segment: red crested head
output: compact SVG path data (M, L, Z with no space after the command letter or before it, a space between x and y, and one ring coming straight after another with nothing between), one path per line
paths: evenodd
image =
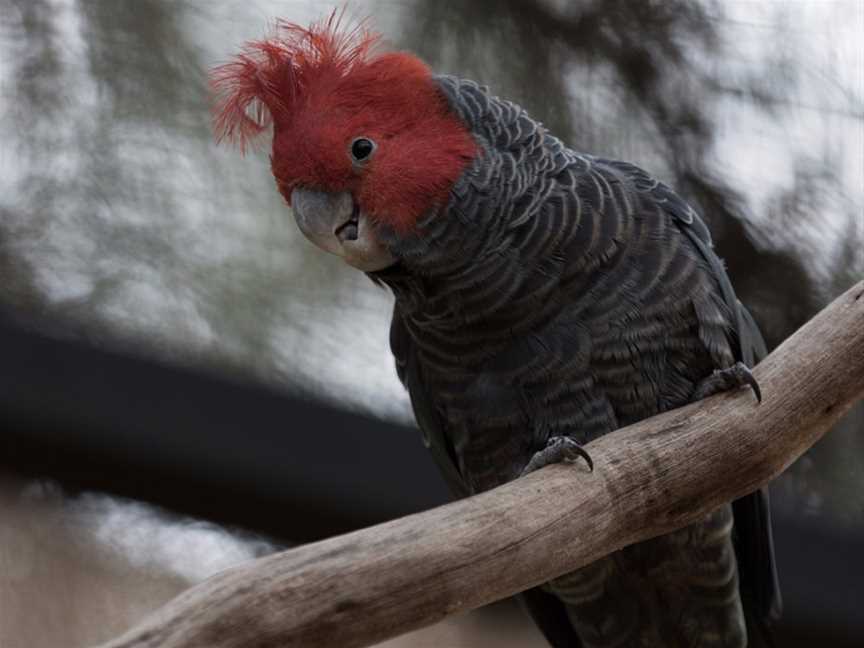
M280 191L289 202L296 187L334 193L349 192L361 210L402 233L409 231L420 216L446 203L449 191L476 153L476 145L465 125L451 110L424 63L409 53L375 53L379 36L361 28L342 32L335 11L328 20L307 28L280 21L274 38L249 43L233 61L214 70L211 81L216 98L214 126L218 139L235 140L242 147L273 126L272 169Z

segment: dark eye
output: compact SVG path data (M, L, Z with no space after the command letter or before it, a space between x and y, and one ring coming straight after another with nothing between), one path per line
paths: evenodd
M352 159L356 162L364 162L370 157L376 148L376 144L370 139L363 137L359 137L354 139L351 145L351 153Z

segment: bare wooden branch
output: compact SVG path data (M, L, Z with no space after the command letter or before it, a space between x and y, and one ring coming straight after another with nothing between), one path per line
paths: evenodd
M103 648L197 648L365 646L500 599L587 564L622 547L681 527L698 519L721 504L744 495L771 481L816 441L864 394L864 282L860 282L798 331L756 368L764 399L758 406L749 390L719 395L606 435L588 446L596 467L592 474L581 464L551 466L489 492L411 516L267 557L222 573L187 591L124 636L107 644Z

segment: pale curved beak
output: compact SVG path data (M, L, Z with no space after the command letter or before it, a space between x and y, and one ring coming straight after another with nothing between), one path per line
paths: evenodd
M326 252L339 256L350 265L365 272L372 272L381 270L393 264L396 260L384 244L377 238L374 226L355 202L350 192L331 193L297 187L291 194L291 205L298 226L307 239Z

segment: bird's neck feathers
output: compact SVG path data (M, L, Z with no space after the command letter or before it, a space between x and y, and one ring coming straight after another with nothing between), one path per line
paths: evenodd
M528 328L545 306L540 302L559 281L562 267L554 250L529 250L530 239L521 235L525 228L509 227L515 214L489 201L483 206L473 205L475 189L471 186L478 176L484 174L485 155L491 153L481 145L480 155L452 188L450 201L446 207L419 220L414 232L407 236L393 236L389 244L400 261L390 269L370 275L372 279L390 287L396 297L398 309L409 321L409 329L418 335L448 336L449 332L459 331L459 338L467 345L481 345L519 329Z
M515 104L492 95L474 82L440 75L434 79L456 117L467 127L476 142L476 154L450 189L446 207L428 212L408 235L393 235L389 242L394 255L401 260L398 267L375 278L391 286L403 311L431 321L427 326L492 328L511 325L515 319L529 320L537 307L533 297L555 284L563 270L554 232L544 233L554 219L537 217L541 209L549 206L550 176L569 163L563 145Z

